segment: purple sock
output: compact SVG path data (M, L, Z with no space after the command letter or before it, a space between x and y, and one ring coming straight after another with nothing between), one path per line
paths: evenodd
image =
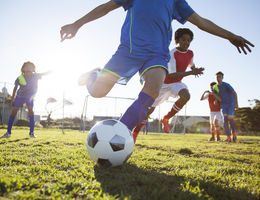
M224 124L225 134L230 137L230 131L229 127L228 118L227 116L224 116Z
M231 130L234 135L235 132L235 128L236 128L235 124L235 120L233 119L229 119L230 127L231 125Z
M10 115L8 122L8 126L7 131L10 135L11 133L12 128L15 118L15 116Z
M128 129L132 131L133 128L138 124L144 120L148 111L149 107L153 105L154 99L148 95L142 92L140 92L137 100L135 100L133 104L129 107L121 118L120 121L125 124L128 128Z
M35 122L34 119L34 115L30 115L32 116L29 116L29 121L30 129L30 133L33 133L34 131Z

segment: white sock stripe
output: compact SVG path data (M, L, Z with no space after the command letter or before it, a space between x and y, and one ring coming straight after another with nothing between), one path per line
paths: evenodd
M175 103L173 107L174 110L179 111L180 109L178 106L177 107Z

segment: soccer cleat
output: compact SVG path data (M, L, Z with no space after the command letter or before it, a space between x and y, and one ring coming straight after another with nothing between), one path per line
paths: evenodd
M169 127L168 120L163 118L161 121L161 122L163 126L162 125L163 130L167 133L170 133L170 128Z
M215 137L212 137L207 140L209 141L215 141Z
M216 141L219 141L217 142L221 141L221 138L219 136L217 136Z
M37 136L32 132L33 133L29 133L29 136L32 138L37 138Z
M141 129L145 123L146 122L142 122L140 123L136 126L134 128L132 132L133 137L134 141L135 144L136 140L136 139Z
M232 142L233 140L234 144L237 140L237 138L235 134L232 138Z
M231 138L229 136L224 140L222 141L226 142L231 142Z
M134 141L134 143L136 143L136 139L139 133L140 132L135 132L133 131L132 133Z
M11 137L11 134L7 132L1 137L3 138L7 138Z
M92 70L81 75L78 80L78 84L81 85L85 85L87 84L89 79L93 78L93 76L97 76L98 73L102 71L101 70L100 68L96 68Z

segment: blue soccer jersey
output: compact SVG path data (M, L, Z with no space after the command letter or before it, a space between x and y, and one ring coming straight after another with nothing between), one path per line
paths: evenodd
M128 47L130 52L137 56L158 55L169 56L169 46L171 42L172 36L172 30L171 23L174 18L181 23L184 24L187 18L194 13L193 9L189 6L185 0L113 0L118 4L124 7L124 9L128 11L125 21L122 27L121 34L121 45Z
M29 78L24 77L26 81L26 85L20 84L19 78L17 78L15 82L15 86L19 86L19 88L16 95L18 97L30 98L36 94L38 87L38 81L41 77L41 75L36 73L35 73Z
M225 82L224 83L223 81L221 85L217 85L218 94L220 97L222 101L221 102L221 106L222 108L226 106L227 105L231 105L229 106L235 105L235 97L233 93L234 91L233 87L229 84Z

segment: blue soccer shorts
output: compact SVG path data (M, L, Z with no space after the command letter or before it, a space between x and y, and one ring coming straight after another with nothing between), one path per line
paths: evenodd
M235 112L235 110L234 105L230 104L226 104L228 105L221 105L221 109L222 115L225 115L234 116Z
M113 74L119 78L118 83L126 85L128 81L139 71L140 79L142 83L142 77L145 72L151 68L157 67L161 67L168 71L168 56L156 55L151 55L143 56L145 55L139 56L134 55L129 52L129 48L121 46L120 45L118 49L116 52L108 62L105 66L103 70Z
M30 107L33 107L34 103L33 98L24 97L16 96L15 100L14 101L13 106L18 108L22 108L24 104L25 104Z

